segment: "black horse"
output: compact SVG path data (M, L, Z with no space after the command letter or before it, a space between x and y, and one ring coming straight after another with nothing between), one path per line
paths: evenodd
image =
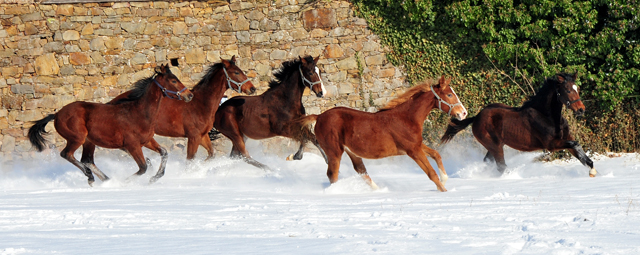
M569 132L568 122L562 115L563 104L579 116L584 113L585 107L580 98L577 85L575 86L576 74L570 75L562 73L553 78L547 78L540 90L520 107L512 107L502 104L491 104L480 111L476 116L459 121L453 118L441 140L442 144L448 142L459 132L463 130L469 125L473 123L472 130L475 137L488 151L484 159L486 161L495 161L499 170L502 174L506 167L504 157L503 146L506 145L520 151L532 151L544 149L551 151L567 149L584 165L590 168L589 175L595 178L596 172L593 163L584 152L580 145Z

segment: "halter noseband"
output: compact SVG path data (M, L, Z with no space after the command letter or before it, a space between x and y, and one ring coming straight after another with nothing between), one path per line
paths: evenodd
M303 82L303 85L306 86L307 86L307 83L309 84L308 87L311 89L313 85L319 84L323 82L321 80L314 82L312 82L305 77L301 69L301 65L300 64L299 69Z
M579 96L578 99L571 101L569 99L567 95L567 101L564 103L561 102L560 99L561 96L559 92L558 87L556 87L557 100L562 104L564 104L568 107L574 103L581 101L581 99ZM569 92L568 93L566 89L564 89L566 94L570 93ZM564 84L563 82L562 84Z
M153 79L154 83L159 87L165 96L171 99L181 100L182 99L180 95L181 95L181 93L185 91L188 88L184 87L182 90L178 91L175 91L169 90L164 87L159 83L158 83L156 79ZM170 94L172 94L177 96L177 98L175 98L169 95Z
M230 78L227 72L225 67L223 67L223 70L227 80L228 86L231 89L239 93L243 93L241 91L242 84L243 85L250 80L248 78L241 82L237 82ZM237 90L232 87L230 83L234 83L237 87L238 88Z
M449 111L446 113L449 114L449 116L452 110L455 106L462 105L462 104L459 99L458 102L454 104L450 104L439 97L433 88L433 86L431 86L431 90L434 95L438 101L438 106L440 110L444 112L445 111L441 108L441 104L444 104L450 107ZM455 96L455 92L453 92L454 94Z

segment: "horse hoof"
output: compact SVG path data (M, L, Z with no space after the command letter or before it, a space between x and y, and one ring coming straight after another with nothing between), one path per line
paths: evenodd
M88 180L88 183L90 187L93 187L94 180Z
M589 172L589 176L591 177L595 177L597 173L598 172L594 169L596 168L592 168Z
M294 159L294 154L289 155L286 159L288 161L293 161Z

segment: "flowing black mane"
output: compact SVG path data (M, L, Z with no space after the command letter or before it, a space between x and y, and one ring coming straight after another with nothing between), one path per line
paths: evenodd
M152 75L152 76L138 80L134 84L130 94L125 98L123 98L113 103L114 105L135 101L143 97L146 92L147 91L149 86L152 85L154 80L156 76L156 74Z
M275 88L279 86L288 78L295 72L299 72L298 69L302 62L299 58L298 58L288 61L282 63L282 67L273 72L274 78L269 84L269 89ZM309 56L305 56L304 59L308 62L314 62L313 57Z
M549 94L557 93L555 87L561 81L558 81L557 76L562 76L566 82L574 82L573 76L565 73L561 73L551 78L546 78L541 88L537 91L535 95L529 96L527 101L524 102L521 109L526 108L530 108L541 104L545 104L549 97Z
M225 65L221 62L218 63L214 64L209 67L206 73L201 79L193 88L192 90L196 90L204 87L211 83L215 73ZM235 65L235 62L229 60L230 63Z

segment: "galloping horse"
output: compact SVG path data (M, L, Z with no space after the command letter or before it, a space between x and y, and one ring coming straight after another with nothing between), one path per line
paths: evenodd
M155 69L155 75L138 81L134 84L135 88L126 100L114 105L79 101L71 103L63 107L56 114L51 114L36 122L28 131L28 136L32 145L40 152L44 149L46 141L42 135L48 122L55 120L54 125L58 134L67 140L67 144L59 155L64 158L80 169L88 178L89 185L93 185L95 173L103 182L110 179L95 166L92 155L79 161L74 157L74 153L81 145L89 143L92 147L98 146L106 148L118 148L127 151L135 160L139 168L135 175L142 175L147 171L147 165L142 150L142 146L152 139L162 97L166 97L190 102L194 95L188 90L170 70L166 64ZM158 145L150 149L162 154L162 163L157 173L150 181L152 183L164 175L167 157L166 149Z
M296 122L305 130L298 139L314 140L318 143L328 164L327 176L332 184L338 180L340 162L343 152L347 153L351 160L355 169L373 189L379 188L370 178L363 163L362 158L376 159L397 155L407 155L413 159L436 185L439 191L446 191L444 185L448 178L438 152L428 147L422 143L422 135L423 123L432 109L437 108L458 119L464 119L468 113L449 84L450 80L442 76L436 86L425 83L415 86L399 97L389 102L387 106L375 113L370 113L343 107L333 108L319 115L310 115L302 118ZM436 161L441 175L439 179L437 174L428 161L426 154ZM315 127L311 127L315 121Z
M189 103L175 100L163 100L160 106L159 113L154 132L158 135L172 137L187 137L187 159L192 160L195 156L199 145L201 145L207 150L208 154L207 160L214 157L214 149L207 133L212 129L215 115L224 92L229 88L239 93L253 94L256 89L246 76L242 70L235 64L236 60L235 55L228 61L221 58L221 62L210 66L203 78L191 90L194 96L193 101ZM83 148L83 157L93 157L93 152L96 146L91 147L86 144ZM130 92L125 92L108 103L113 104L127 97ZM159 146L156 140L152 138L144 147L151 148Z
M495 161L499 172L503 174L506 167L504 157L503 146L506 145L519 151L532 151L544 149L551 151L567 149L584 165L590 168L589 175L594 178L597 173L592 162L587 156L580 145L569 132L568 122L562 115L562 109L564 104L578 116L584 113L585 107L580 98L578 88L575 84L576 74L572 75L562 73L553 78L547 78L537 94L531 97L519 108L509 106L502 104L492 104L484 108L475 116L462 121L452 120L440 142L445 143L452 139L454 135L463 130L469 125L473 123L472 130L475 137L488 151L483 161Z
M217 130L230 139L233 144L231 157L242 157L248 163L265 170L267 166L251 158L245 147L245 138L249 138L257 140L269 138L276 136L293 137L292 120L305 116L305 110L302 104L302 96L305 88L309 87L318 97L322 97L326 92L321 80L319 71L316 65L319 57L313 58L308 56L288 61L282 63L282 67L274 73L275 79L270 82L268 90L259 96L236 96L224 102L216 112L214 126ZM303 144L301 143L298 155L301 159Z

